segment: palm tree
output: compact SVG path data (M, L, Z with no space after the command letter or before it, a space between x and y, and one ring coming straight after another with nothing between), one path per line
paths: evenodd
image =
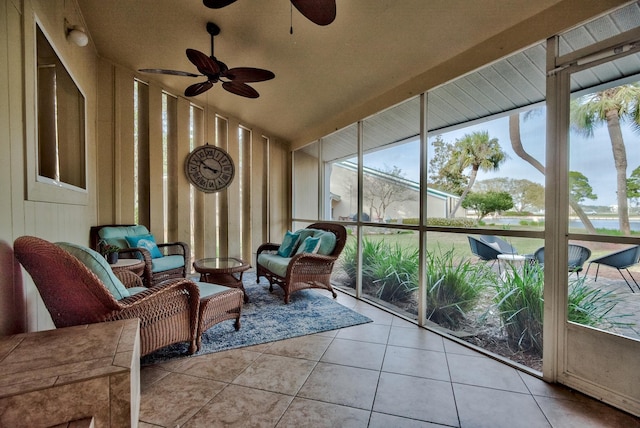
M627 120L636 125L640 125L640 87L639 83L635 83L611 88L581 97L572 101L571 110L571 121L574 129L579 133L587 137L593 137L595 127L601 124L606 123L611 143L616 171L617 185L617 196L620 230L626 235L630 235L630 229L628 209L627 180L626 174L627 166L626 149L621 131L620 120Z
M509 129L511 145L515 153L521 158L526 161L545 176L545 167L536 159L525 150L520 135L520 113L516 113L509 116ZM588 232L588 233L595 234L596 230L591 221L577 201L570 199L569 204L578 216ZM533 114L535 114L533 110L523 114L525 120Z
M474 184L479 170L486 171L497 171L500 165L506 161L507 157L506 153L502 150L497 138L489 138L489 131L477 131L470 134L465 134L462 139L456 141L452 155L446 166L447 170L460 172L470 167L471 171L467 185L449 216L454 217L456 212Z

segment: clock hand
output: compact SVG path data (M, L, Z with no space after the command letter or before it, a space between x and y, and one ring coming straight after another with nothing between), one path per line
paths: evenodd
M217 174L219 171L215 169L214 169L209 166L203 161L201 161L201 163L204 167L204 168L208 169L214 173L215 174Z

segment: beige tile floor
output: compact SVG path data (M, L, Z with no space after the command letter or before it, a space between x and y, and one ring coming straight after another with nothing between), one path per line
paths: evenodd
M373 427L377 428L402 427L640 427L640 420L597 401L562 387L549 385L535 377L517 370L340 292L337 301L370 317L373 323L250 347L177 360L141 368L141 392L140 427Z

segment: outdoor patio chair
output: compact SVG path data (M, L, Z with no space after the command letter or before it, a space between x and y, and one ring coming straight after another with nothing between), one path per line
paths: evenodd
M583 271L583 266L586 261L591 255L591 250L586 247L574 244L568 244L568 269L569 273L575 273L579 278L579 272ZM544 247L540 247L534 254L533 258L540 264L544 264Z
M518 251L511 244L495 235L480 235L479 240L497 249L503 253L501 254L518 254Z
M631 266L640 262L640 245L637 245L591 260L588 266L586 273L588 273L592 263L598 264L594 281L597 281L600 265L605 265L611 267L616 268L627 284L633 293L635 293L635 291L623 273L622 269L626 270L629 276L634 282L636 287L640 290L640 286L628 269Z
M93 250L100 251L100 243L103 242L120 247L119 255L123 258L130 258L137 257L143 259L145 263L143 275L143 281L147 288L169 279L178 279L186 277L190 264L190 246L184 242L157 243L146 227L142 225L101 225L90 227L90 246Z
M103 257L94 251L83 251L83 247L70 244L55 244L36 237L24 236L16 239L14 243L15 256L32 278L57 328L124 319L140 318L141 357L167 345L180 342L189 342L189 353L195 352L199 310L199 290L195 283L187 279L172 281L150 288L142 287L141 281L124 281L129 285L139 285L129 289L117 278ZM82 261L78 258L83 252L88 256Z
M514 247L499 238L485 235L478 238L472 236L468 236L469 245L472 253L481 260L489 262L490 260L492 267L498 260L498 255L505 254L518 254ZM499 262L498 264L498 270L501 270Z

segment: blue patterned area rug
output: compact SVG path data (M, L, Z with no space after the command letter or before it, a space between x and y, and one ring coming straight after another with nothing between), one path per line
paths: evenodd
M256 285L254 272L246 272L243 277L243 282L250 300L243 308L241 319L241 327L239 331L234 330L234 320L227 320L212 327L203 334L201 349L193 356L254 345L372 322L372 320L334 301L330 293L325 290L302 290L292 294L288 305L284 305L282 288L275 286L273 293L269 292L268 282L264 278ZM147 365L186 356L188 347L187 343L179 343L161 349L142 358L140 364Z

